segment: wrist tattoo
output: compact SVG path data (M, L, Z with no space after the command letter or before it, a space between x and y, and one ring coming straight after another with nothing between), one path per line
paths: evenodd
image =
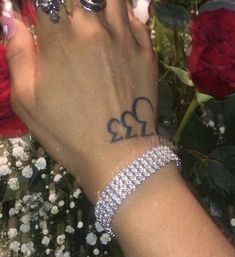
M156 133L154 132L149 129L147 120L139 114L138 109L141 102L145 102L147 104L149 112L153 113L154 111L153 105L149 99L145 97L140 97L135 99L132 105L130 110L127 110L122 113L120 118L119 119L115 118L110 119L107 125L107 129L108 131L111 135L111 139L110 143L114 143L129 139L140 137L148 137L152 136ZM146 113L146 117L149 117L149 113ZM136 127L138 131L134 131L134 128L136 129ZM124 129L124 134L119 131L123 131ZM133 125L130 124L135 124L133 128Z

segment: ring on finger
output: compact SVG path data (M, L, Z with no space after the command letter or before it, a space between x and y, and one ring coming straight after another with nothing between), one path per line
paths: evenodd
M97 11L95 12L103 10L106 6L106 0L78 0L80 1L80 5L86 10L91 11Z
M60 18L59 16L59 12L61 8L61 5L64 4L64 0L35 0L34 3L36 7L37 8L41 8L42 11L46 13L49 17L49 18L53 23L57 23L58 22Z

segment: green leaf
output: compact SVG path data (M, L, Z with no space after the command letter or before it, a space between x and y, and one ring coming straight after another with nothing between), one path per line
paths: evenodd
M160 22L164 24L166 26L172 28L178 28L184 26L189 23L190 16L188 11L185 7L181 6L171 3L165 3L157 2L156 5L155 9L157 14L157 16Z
M224 166L229 170L229 172L235 176L235 145L223 145L216 148L210 153L209 157L213 159L217 160L221 162L223 162Z
M196 92L195 96L198 103L204 103L212 99L213 99L213 97L209 95L198 92Z
M235 5L233 1L231 0L218 0L216 1L210 1L204 4L200 7L199 12L202 13L206 11L214 11L218 9L225 8L223 9L235 10Z
M179 79L185 84L191 87L195 86L194 85L192 81L189 77L188 72L178 67L172 66L170 66L166 64L163 65L170 71L174 72Z
M192 152L186 149L180 148L178 153L182 161L182 168L181 172L186 180L187 180L191 179L196 172L199 167L200 167L201 163L201 159L198 155L192 154Z
M211 152L209 156L210 156L210 158L217 160L221 162L226 162L227 159L232 156L235 156L235 145L224 145L220 146L216 148Z
M173 108L174 104L174 96L171 88L165 79L162 79L159 84L159 111L158 115L161 116L166 116L170 114Z
M206 154L210 152L215 148L217 141L217 139L213 132L213 129L204 125L199 117L194 113L193 113L189 119L183 130L181 136L180 141L179 143L185 147L190 149L194 149L204 154Z
M217 161L211 160L209 159L202 167L207 176L208 181L209 181L214 189L223 195L230 194L235 191L235 178L222 163Z

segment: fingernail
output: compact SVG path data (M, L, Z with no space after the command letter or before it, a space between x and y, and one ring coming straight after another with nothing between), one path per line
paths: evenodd
M2 21L3 30L7 40L11 39L16 33L17 29L17 27L14 18L13 8L12 4L10 0L5 0L4 3L2 11L2 16L1 23Z

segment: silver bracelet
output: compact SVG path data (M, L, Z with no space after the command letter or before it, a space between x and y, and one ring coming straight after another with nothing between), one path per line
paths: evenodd
M157 146L152 149L146 152L138 158L132 162L129 166L122 170L119 174L115 176L102 192L96 204L95 209L95 215L97 220L108 234L112 237L114 237L114 234L111 228L111 223L113 218L119 207L123 202L126 197L136 190L137 186L143 182L149 177L171 162L175 162L180 169L180 159L169 147L165 146Z

